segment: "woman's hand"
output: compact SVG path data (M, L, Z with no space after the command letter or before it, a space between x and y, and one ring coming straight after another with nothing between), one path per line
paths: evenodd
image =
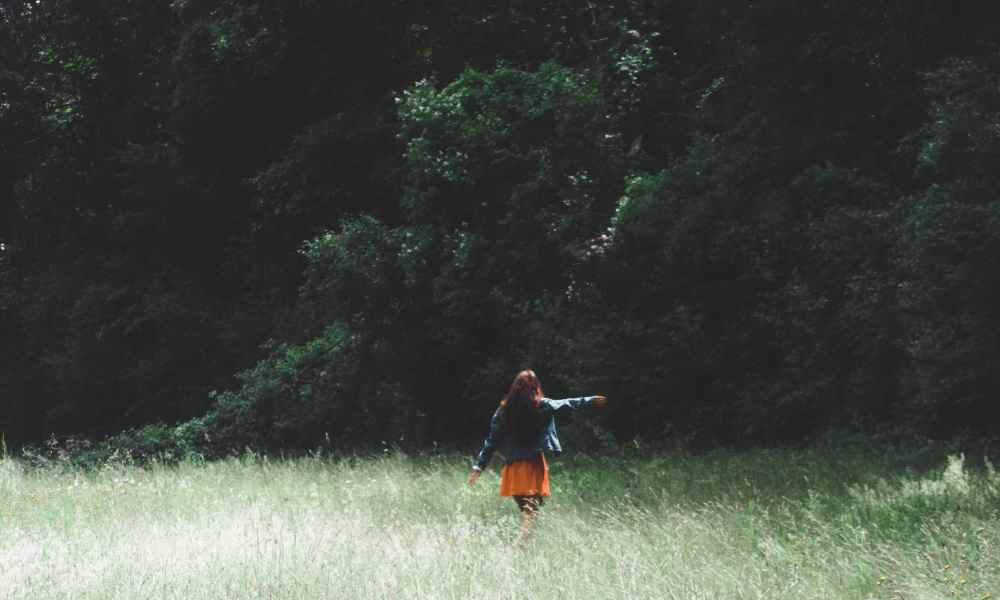
M469 486L474 486L480 476L481 471L475 469L469 474L467 482Z
M593 403L594 407L599 408L604 408L607 404L607 397L599 395L593 397Z

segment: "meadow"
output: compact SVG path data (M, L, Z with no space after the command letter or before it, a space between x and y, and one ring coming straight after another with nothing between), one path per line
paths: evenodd
M42 466L0 458L0 599L223 599L419 598L424 599L560 598L757 599L989 599L1000 593L1000 477L988 461L930 448L856 445L832 449L721 451L702 453L619 450L596 454L572 454L550 461L554 492L526 549L514 548L518 522L513 503L496 495L498 475L494 465L473 488L464 484L470 458L450 453L411 455L390 451L377 456L270 459L250 454L222 461L138 466L119 461L89 470L54 461Z

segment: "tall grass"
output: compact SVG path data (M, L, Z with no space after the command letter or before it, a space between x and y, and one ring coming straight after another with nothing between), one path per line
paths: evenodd
M689 454L578 456L551 461L553 492L528 548L514 549L517 525L514 503L496 496L498 475L489 470L474 489L465 485L468 458L454 455L410 456L395 454L363 459L308 458L278 461L251 456L214 463L140 467L118 464L87 471L63 465L32 469L11 459L0 459L0 599L258 598L263 599L359 598L702 598L987 599L1000 592L1000 479L991 466L966 464L961 456L939 457L928 467L928 456L868 451L844 452L786 450Z

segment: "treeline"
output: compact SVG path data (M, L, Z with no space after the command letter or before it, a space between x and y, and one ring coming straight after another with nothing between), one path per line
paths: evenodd
M448 443L475 437L516 369L533 366L551 396L602 391L614 400L603 425L617 437L686 443L793 443L825 430L892 429L939 435L996 433L990 417L1000 377L1000 23L987 2L704 1L505 2L202 0L49 0L0 3L0 431L10 446L71 434L149 445L221 453L233 448L286 449Z

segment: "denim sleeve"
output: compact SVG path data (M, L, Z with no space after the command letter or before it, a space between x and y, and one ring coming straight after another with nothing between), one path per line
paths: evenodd
M581 397L555 400L553 399L544 398L542 402L545 411L560 415L591 405L595 397L593 396Z
M496 444L501 433L500 429L501 425L501 412L498 408L492 418L490 424L490 429L483 443L482 448L477 455L473 468L481 471L487 467L496 450Z

